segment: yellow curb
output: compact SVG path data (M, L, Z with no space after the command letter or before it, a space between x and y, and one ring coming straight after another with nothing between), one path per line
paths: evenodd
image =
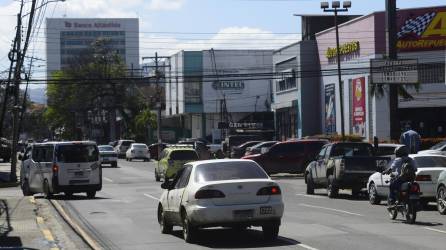
M58 248L50 248L50 250L61 250Z
M44 219L41 217L36 217L36 220L38 224L44 224Z
M54 238L51 232L49 231L51 230L43 229L42 231L45 237L48 241L54 242Z
M34 196L30 196L29 201L33 204L37 203L36 202Z
M50 202L62 217L75 232L89 245L91 249L96 250L100 250L102 249L98 243L89 235L85 232L83 228L76 223L66 212L64 208L62 207L58 201L54 200L50 200Z

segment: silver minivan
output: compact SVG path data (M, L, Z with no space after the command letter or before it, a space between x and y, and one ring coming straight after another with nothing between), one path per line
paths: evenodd
M71 196L75 193L85 192L88 198L94 198L97 191L102 190L102 171L99 156L98 148L95 142L83 141L81 142L56 142L38 143L30 145L26 150L22 157L21 174L20 180L22 190L24 195L32 195L35 193L44 193L48 199L54 194L64 192L66 196Z

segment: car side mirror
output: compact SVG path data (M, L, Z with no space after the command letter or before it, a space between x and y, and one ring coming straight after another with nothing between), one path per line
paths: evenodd
M161 188L164 189L171 190L172 188L172 182L170 181L165 181L167 182L163 182L161 185Z

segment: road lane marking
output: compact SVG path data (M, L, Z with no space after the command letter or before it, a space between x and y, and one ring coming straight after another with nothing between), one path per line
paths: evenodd
M436 232L446 234L446 231L436 229L427 227L424 227L424 229Z
M319 199L327 199L327 197L316 195L299 194L298 194L296 194L296 196L300 196L305 197Z
M103 179L109 182L113 183L114 181L113 180L106 177L103 177Z
M319 250L316 248L314 248L310 246L309 246L301 243L297 245L299 246L306 249L311 250Z
M160 201L159 198L156 197L149 194L144 193L143 195L149 198L156 200L156 201Z
M351 212L343 210L336 209L319 206L316 206L302 203L298 204L301 206L313 208L317 208L330 211L338 212L347 214L352 215L359 216L363 216L363 215L356 213Z
M49 231L51 230L45 229L43 230L42 231L46 239L51 242L54 242L54 238L51 232Z

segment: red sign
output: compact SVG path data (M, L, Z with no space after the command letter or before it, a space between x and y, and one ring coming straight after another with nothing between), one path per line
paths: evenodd
M366 138L366 96L365 81L365 77L360 77L362 78L353 79L352 84L352 99L353 97L352 106L352 122L353 134L361 136Z
M398 41L397 46L400 51L409 51L432 50L441 50L446 49L446 7L439 8L432 8L404 10L398 11Z

